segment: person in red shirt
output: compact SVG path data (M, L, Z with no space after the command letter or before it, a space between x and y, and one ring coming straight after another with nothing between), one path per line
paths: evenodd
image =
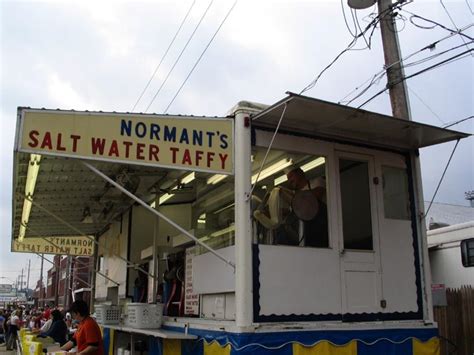
M70 311L69 311L74 319L80 322L77 330L73 337L73 339L62 346L61 349L66 351L71 349L75 346L77 346L77 354L104 355L103 345L103 341L100 328L94 319L90 317L87 303L82 300L78 300L72 303Z
M47 321L49 318L50 320L51 310L49 305L47 305L46 304L45 309L43 313L43 318Z

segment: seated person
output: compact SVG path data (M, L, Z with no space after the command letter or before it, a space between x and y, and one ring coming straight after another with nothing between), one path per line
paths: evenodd
M37 336L42 337L52 337L55 342L60 344L61 346L66 343L66 339L68 331L68 329L63 317L62 313L58 310L54 310L51 312L51 316L52 322L50 328L46 332L42 332Z

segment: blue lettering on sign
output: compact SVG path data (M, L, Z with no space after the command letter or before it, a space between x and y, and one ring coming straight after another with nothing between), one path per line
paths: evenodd
M133 133L136 137L141 138L147 137L152 140L160 141L162 139L166 142L177 142L189 145L190 143L195 146L201 146L206 145L211 149L217 142L222 150L229 147L229 136L218 131L206 131L193 129L191 133L187 128L179 128L180 132L176 127L165 125L161 138L160 135L162 126L156 123L151 123L139 122L135 123L131 120L122 119L120 126L120 135L131 137ZM217 141L214 140L215 137Z
M221 145L220 143L220 148L225 149L228 147L228 143L227 140L228 136L226 134L222 134L220 137Z
M175 142L176 140L176 127L172 127L171 129L169 128L171 127L165 126L164 135L164 140L167 141Z
M132 127L131 125L132 123L130 119L128 122L122 119L121 122L121 128L120 133L123 137L125 130L125 132L127 136L131 136L132 131Z
M138 122L135 127L135 133L139 138L143 138L146 134L147 129L146 125L142 122Z
M189 140L188 133L186 128L185 127L182 131L181 135L180 140L179 142L181 143L186 142L184 143L189 144Z
M154 139L155 138L156 140L160 140L159 135L160 130L160 126L157 124L153 124L153 122L150 126L150 139Z
M193 145L197 145L202 146L203 133L204 132L200 131L193 130Z

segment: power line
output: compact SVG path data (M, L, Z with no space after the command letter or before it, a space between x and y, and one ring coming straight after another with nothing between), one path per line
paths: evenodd
M446 172L448 168L455 151L458 145L460 140L458 138L455 145L447 163L440 179L432 198L429 206L425 213L425 217L427 216L430 209L433 203L438 191L441 184L444 178Z
M468 50L463 52L452 57L437 63L420 71L405 77L392 84L392 85L396 85L408 79L416 76L433 69L453 61L460 58L461 57L472 52L472 48ZM390 88L387 87L377 93L356 108L361 108L384 92Z
M407 59L420 52L431 47L424 47L424 48L412 54L407 57L400 60L381 70L381 71L374 75L371 81L368 86L364 89L356 96L346 103L349 105L369 90L372 85L379 83L381 78L386 74L386 70L397 64L402 62ZM465 45L459 45L431 56L424 58L414 62L408 63L404 65L405 68L421 64L438 57L449 52L464 46Z
M450 32L455 33L459 33L460 35L465 37L472 41L474 39L473 38L465 34L458 30L458 31L454 30L443 25L437 22L415 14L407 10L403 9L400 9L403 11L411 15L410 20L411 23L415 26L424 29L432 29L438 26ZM425 27L417 24L413 22L413 18L417 18L432 24L434 25L431 27Z
M413 62L407 63L404 66L405 68L421 64L436 58L442 55L447 53L465 46L466 45L462 44L451 48L435 54L431 56L426 57ZM473 41L472 41L468 43L473 43Z
M426 102L411 88L407 85L408 89L413 93L424 106L443 124L445 124L447 123L443 121L438 114L437 115Z
M455 123L451 123L444 126L443 128L447 128L458 124L471 119L474 118L474 116L472 115L470 116L465 118L454 122Z
M456 29L458 32L459 30L459 29L451 16L448 10L443 2L443 0L440 0L440 2L443 8L450 20L453 25ZM465 41L464 37L461 36L461 39L466 46L466 48L469 48L466 42Z
M469 8L469 10L473 16L474 14L474 13L469 3L469 0L465 0L466 3L468 8Z
M167 81L172 72L186 49L200 26L203 20L207 14L210 8L214 2L214 0L211 0L208 6L203 14L200 19L198 23L195 27L192 33L188 39L185 45L168 73L165 79L162 83L150 102L145 111L146 113L150 107L153 103L159 93Z
M347 29L350 34L353 38L356 38L357 34L357 28L355 28L355 35L352 31L348 23L347 18L345 13L344 0L341 0L341 8L343 16L344 21Z
M183 26L189 15L196 2L196 0L194 0L188 10L179 27L169 45L162 57L159 63L142 91L134 105L131 111L133 112L149 86L161 66L162 63L176 39Z
M373 28L371 33L369 37L368 43L369 49L370 47L371 39L377 25L384 16L390 15L393 11L395 9L401 8L404 4L406 0L400 0L391 6L386 10L373 18L371 22L367 25L365 29L355 37L353 39L346 48L339 53L316 77L314 80L300 91L300 95L309 90L315 87L316 84L319 80L322 75L346 52L351 50L355 45L358 39L361 37L372 28Z
M165 114L181 91L187 81L192 74L195 69L204 55L214 39L235 7L238 1L239 0L235 0L233 4L227 13L215 32L209 41L199 57L190 71L185 79L172 99L166 108L164 112Z

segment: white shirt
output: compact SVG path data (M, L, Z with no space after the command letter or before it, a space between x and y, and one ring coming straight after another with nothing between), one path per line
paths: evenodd
M52 323L52 319L48 319L50 320L47 320L45 324L40 328L40 332L43 333L47 332L50 328Z
M19 318L17 315L15 315L11 317L10 324L13 325L18 326L19 324L20 319Z

